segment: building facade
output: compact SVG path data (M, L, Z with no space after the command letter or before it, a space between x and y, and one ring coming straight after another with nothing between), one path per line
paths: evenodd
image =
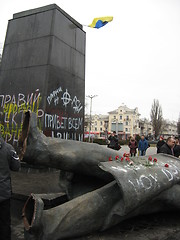
M165 138L172 136L178 136L177 126L177 122L173 121L166 120L162 130L162 134L164 137Z
M121 105L118 109L108 112L108 115L91 115L91 127L90 124L90 120L89 115L85 115L85 129L84 127L85 134L85 138L88 138L90 131L90 138L99 138L106 139L111 132L115 131L118 136L119 140L127 140L131 136L144 135L150 140L154 140L154 133L151 121L145 118L140 119L140 115L137 108L131 109L125 105ZM171 121L166 120L161 132L165 139L169 136L178 136L177 129L177 122Z
M139 115L138 108L132 109L129 108L125 105L121 105L123 106L119 106L119 108L113 111L109 112L109 131L116 131L117 136L118 134L119 139L125 140L129 138L131 136L135 136L140 134L139 121L140 113Z
M109 120L109 116L107 115L98 115L96 114L91 116L91 127L90 124L90 119L89 115L85 115L85 127L84 131L85 135L85 138L88 138L89 136L89 131L90 133L90 137L93 138L97 138L106 139L108 134L110 134L108 126Z
M148 139L153 139L154 134L152 124L148 119L144 118L142 119L140 119L139 123L140 131L140 135L146 135L144 136L148 137Z

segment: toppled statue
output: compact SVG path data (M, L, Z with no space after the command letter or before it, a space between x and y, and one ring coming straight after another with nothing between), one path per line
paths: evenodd
M47 137L37 129L37 120L35 114L26 113L22 134L19 141L20 153L21 158L25 161L32 164L39 164L60 169L64 174L60 181L64 182L64 189L69 196L69 200L58 206L49 209L45 209L42 197L32 193L29 197L23 209L23 218L27 239L42 240L52 239L50 240L66 239L91 233L95 231L102 231L129 218L142 214L147 214L162 211L169 211L175 209L180 210L180 184L180 161L178 158L164 154L157 154L150 156L134 157L130 158L128 155L120 156L119 152L96 144L90 143L79 142L71 140L64 140ZM96 179L100 184L95 185L91 191L86 190L82 194L74 195L70 186L74 175L79 175L89 179Z

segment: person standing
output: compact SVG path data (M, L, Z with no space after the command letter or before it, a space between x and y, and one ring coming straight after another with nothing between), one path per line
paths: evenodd
M138 145L138 149L140 153L140 156L144 156L146 153L146 151L148 147L148 141L146 140L144 135L142 135Z
M115 131L113 131L113 133L109 136L108 140L111 142L108 144L108 147L114 149L115 150L119 150L121 148L119 144L118 143L118 138Z
M128 145L130 149L131 158L132 156L136 156L137 150L136 150L138 146L137 147L137 142L134 137L131 137L131 138Z
M159 151L159 153L163 153L167 154L172 155L174 156L174 152L175 140L173 137L168 137L166 141L161 147Z
M174 156L179 158L180 154L180 147L179 138L175 138L175 145L173 149L174 153Z
M156 146L157 148L157 153L159 153L161 147L165 142L162 136L160 136L159 141L158 141Z
M5 142L1 135L0 136L0 239L3 240L10 240L11 238L11 223L10 204L10 200L12 191L11 182L11 176L10 171L18 171L20 167L20 161L18 156L16 152L13 147L9 144Z

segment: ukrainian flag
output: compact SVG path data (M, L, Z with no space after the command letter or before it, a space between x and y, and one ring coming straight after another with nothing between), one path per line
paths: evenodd
M98 29L106 25L107 23L112 21L113 19L113 17L111 16L106 16L108 17L104 17L94 18L91 24L89 25L88 26L92 28L97 28Z

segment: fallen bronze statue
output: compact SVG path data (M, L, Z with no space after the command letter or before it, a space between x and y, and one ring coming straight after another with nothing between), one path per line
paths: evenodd
M156 154L151 156L135 157L130 157L126 154L120 156L118 151L113 150L97 144L80 142L71 140L64 140L47 137L38 129L36 115L32 114L26 113L21 137L19 141L20 156L25 162L36 165L41 165L61 170L60 179L60 184L62 188L67 194L68 200L60 205L48 209L44 208L44 203L41 195L31 194L25 204L23 211L23 219L26 239L41 240L52 239L50 240L66 239L85 235L97 231L102 231L127 219L138 215L147 214L163 211L180 210L180 160L172 156L164 154ZM81 180L75 185L77 179Z

